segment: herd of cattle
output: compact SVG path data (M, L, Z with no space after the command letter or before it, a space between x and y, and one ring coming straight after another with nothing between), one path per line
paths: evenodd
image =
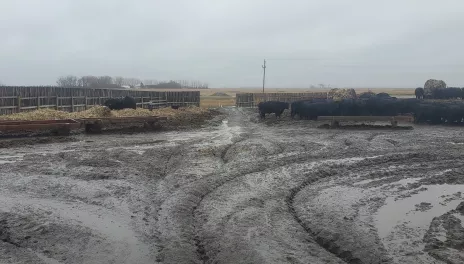
M368 98L348 99L344 99L340 101L336 101L329 99L316 99L296 101L290 104L285 102L271 101L258 103L258 107L261 118L265 118L266 114L274 113L279 118L286 109L290 109L290 114L293 119L297 116L301 119L317 120L317 116L384 116L413 115L415 122L436 124L445 123L461 123L464 118L464 104L460 101L444 101L440 102L434 101L428 101L414 98L408 99L399 99L398 98L382 95Z
M419 87L415 89L415 95L417 99L464 99L464 88L455 87L451 87L439 89L433 89L428 93L425 92L427 91L423 88Z

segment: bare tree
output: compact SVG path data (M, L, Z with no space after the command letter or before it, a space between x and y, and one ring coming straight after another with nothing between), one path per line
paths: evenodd
M134 87L142 82L141 81L141 80L137 78L124 78L124 80L123 84L126 85L131 86L129 87Z
M98 77L89 75L90 76L83 76L80 78L80 82L82 86L82 87L86 87L88 88L93 87L97 87L98 83Z
M69 76L63 76L59 77L57 81L57 85L60 87L76 87L80 86L79 83L79 81L77 77L72 75L67 75Z
M159 84L159 81L152 79L147 79L143 81L145 85L155 85Z
M124 78L120 76L116 76L118 77L114 77L113 80L114 84L120 87L124 85Z
M98 87L102 87L106 86L110 87L113 83L113 81L112 77L108 76L99 76L98 79Z
M117 87L119 86L113 83L113 78L110 76L94 76L88 75L90 76L82 76L78 81L79 86L90 88L112 88Z

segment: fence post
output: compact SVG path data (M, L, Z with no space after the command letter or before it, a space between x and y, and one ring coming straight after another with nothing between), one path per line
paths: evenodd
M19 96L17 96L17 112L20 113L21 111L21 97Z
M71 97L71 112L74 112L74 98L72 94Z
M85 109L86 111L88 107L87 104L87 96L85 96Z
M59 110L59 98L57 94L56 97L56 110Z
M144 106L144 98L145 97L141 96L141 107L143 110Z
M41 109L40 108L40 98L38 94L37 99L37 110Z

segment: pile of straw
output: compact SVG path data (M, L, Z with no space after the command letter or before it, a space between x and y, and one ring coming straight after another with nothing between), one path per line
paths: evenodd
M165 108L155 109L152 111L140 108L136 109L111 110L104 106L96 106L84 111L71 113L49 109L43 109L32 111L0 116L0 120L47 120L70 119L90 118L107 117L120 117L143 116L154 116L167 117L167 123L171 125L181 125L202 122L207 118L211 117L211 112L206 109L198 107L188 107L176 109L176 110L169 107Z
M41 110L37 110L31 111L18 113L7 115L1 115L0 118L2 120L51 120L68 119L69 117L69 113L67 112L60 111L49 109L39 109Z

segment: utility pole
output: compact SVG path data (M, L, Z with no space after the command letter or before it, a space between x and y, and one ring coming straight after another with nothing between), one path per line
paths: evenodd
M263 92L264 94L265 82L266 68L266 60L264 60L264 64L262 65L263 71L264 69L263 74Z

